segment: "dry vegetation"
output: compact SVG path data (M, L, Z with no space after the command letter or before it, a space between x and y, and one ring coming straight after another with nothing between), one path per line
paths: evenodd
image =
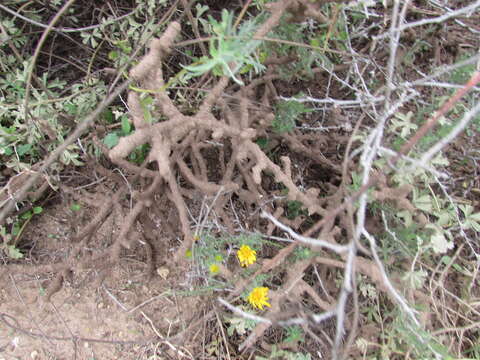
M478 174L480 115L480 1L325 1L297 0L220 2L202 1L111 1L103 3L67 1L8 2L0 7L2 78L0 82L1 232L0 357L43 359L251 359L390 359L479 358L480 183Z

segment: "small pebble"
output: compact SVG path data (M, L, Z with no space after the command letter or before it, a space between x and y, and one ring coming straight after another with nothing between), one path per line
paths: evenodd
M169 269L165 267L159 267L161 268L157 268L157 273L162 279L166 280L169 274Z

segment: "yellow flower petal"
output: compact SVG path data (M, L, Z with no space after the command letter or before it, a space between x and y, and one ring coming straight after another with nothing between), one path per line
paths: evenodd
M256 251L252 249L247 245L242 245L238 251L237 252L237 256L241 265L241 266L245 267L250 265L254 263L256 260Z
M267 287L255 287L250 293L247 299L250 304L254 307L259 308L257 309L263 310L263 306L271 307L272 306L268 303L269 297L268 299L268 294L269 288Z
M213 274L214 274L218 273L220 269L218 265L216 264L211 264L209 268L210 272Z

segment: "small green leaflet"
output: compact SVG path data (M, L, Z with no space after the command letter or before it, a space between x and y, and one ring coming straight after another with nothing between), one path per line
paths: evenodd
M73 203L70 207L71 210L74 211L79 211L81 209L81 205L77 203Z
M119 141L119 138L117 134L115 133L108 133L103 140L103 143L110 149L117 145Z
M6 248L8 248L8 255L13 259L20 259L24 257L24 256L14 245L10 245Z
M16 151L17 149L17 153L19 156L23 156L24 155L31 150L32 146L31 144L25 144L17 146Z
M39 206L33 208L33 213L36 214L40 214L43 210L43 208Z
M123 134L126 135L130 134L132 128L127 116L122 116L121 119L121 126Z

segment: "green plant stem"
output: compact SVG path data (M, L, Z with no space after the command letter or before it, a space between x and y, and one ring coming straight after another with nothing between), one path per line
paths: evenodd
M98 52L102 45L105 41L106 40L102 40L96 48L89 62L87 69L86 79L89 79L91 74L91 70L93 65L93 62Z
M250 39L262 41L267 41L284 44L311 49L323 52L328 52L348 56L352 55L341 51L328 49L324 49L319 47L301 43L285 40L263 37L253 37ZM158 93L164 91L172 85L175 81L186 73L187 69L183 69L169 80L165 85L158 89L145 89L130 85L130 89L138 92L145 93L153 94ZM221 37L207 37L205 38L199 38L194 40L190 40L181 42L175 44L174 47L182 47L199 43L206 42L213 40L219 40ZM241 39L248 40L251 38L242 37L228 36L223 39ZM201 63L201 61L198 61L188 66L193 66L197 65Z
M16 247L16 246L18 243L24 230L32 218L33 217L33 213L32 216L31 216L28 218L26 220L23 224L19 231L19 232L16 237L12 245Z
M320 47L292 41L280 39L271 38L267 37L262 37L254 36L250 38L237 36L226 36L222 39L228 40L233 39L254 40L271 42L310 49L319 51L324 52L336 54L345 56L352 57L353 55L349 53L337 50L328 49L324 49ZM192 40L188 40L176 43L173 47L183 47L195 44L202 42L208 42L212 40L219 40L221 37L214 36L212 37L205 37Z

